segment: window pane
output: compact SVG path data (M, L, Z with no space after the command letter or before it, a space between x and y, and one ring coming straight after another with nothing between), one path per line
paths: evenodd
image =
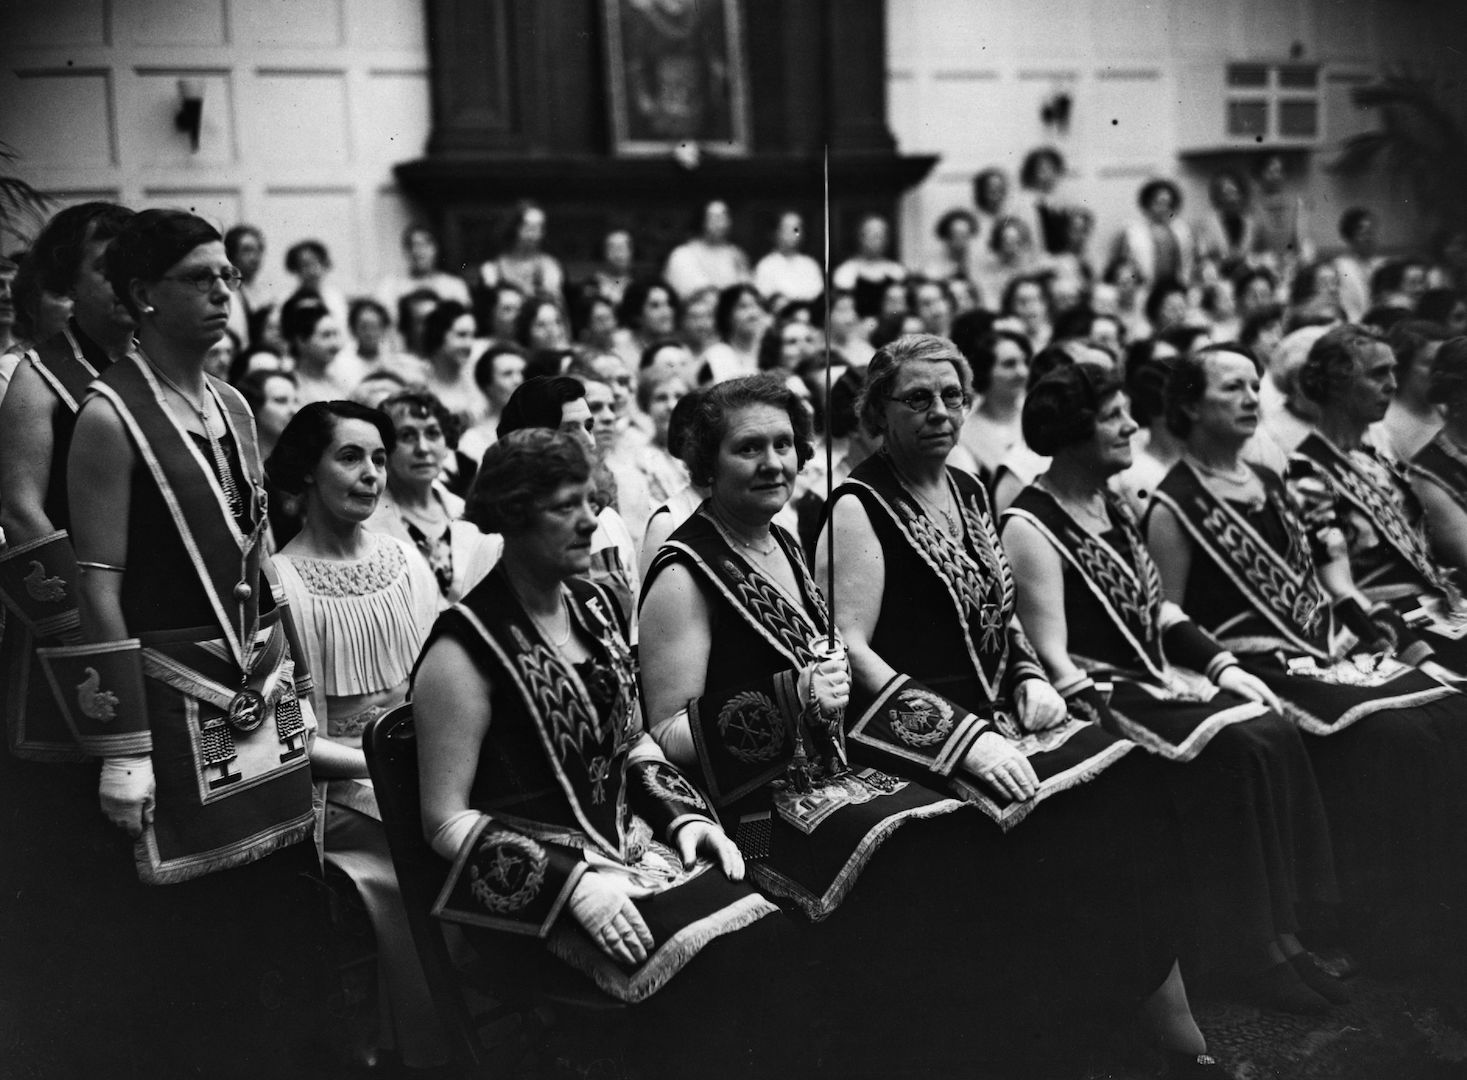
M1227 102L1227 133L1231 136L1262 136L1267 134L1267 103L1262 100L1240 100Z
M1280 88L1289 89L1314 89L1318 84L1318 69L1313 66L1289 66L1279 68L1278 81Z
M1229 64L1226 70L1226 79L1228 87L1245 88L1260 88L1267 85L1268 70L1267 66L1259 64Z
M1280 136L1287 138L1312 138L1318 135L1318 104L1311 100L1286 100L1279 103L1278 127Z

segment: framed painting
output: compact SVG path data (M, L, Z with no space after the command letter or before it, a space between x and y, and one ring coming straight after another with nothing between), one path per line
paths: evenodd
M749 148L747 68L743 49L742 0L601 0L605 17L606 73L614 153L621 154L664 154L685 143L719 153L747 154Z

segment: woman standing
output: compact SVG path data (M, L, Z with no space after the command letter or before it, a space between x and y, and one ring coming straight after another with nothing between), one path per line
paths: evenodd
M444 1039L412 939L360 741L366 724L406 699L408 676L439 609L437 585L430 570L407 543L364 528L381 495L395 432L383 413L348 401L309 404L287 426L265 466L274 486L304 503L303 529L272 559L280 587L277 599L288 604L314 679L312 702L322 729L313 752L314 773L325 780L325 860L345 872L359 891L373 926L379 955L380 1036L386 1049L396 1049L409 1069L445 1063Z
M232 1068L256 1054L268 1057L290 1041L297 1005L267 1035L258 1018L267 982L297 975L310 958L301 933L315 902L298 883L313 864L308 839L314 825L309 753L315 722L306 701L306 672L263 574L264 491L252 420L238 393L203 374L204 356L228 323L231 289L240 281L217 232L198 217L179 211L151 210L136 215L113 240L105 264L115 292L139 322L137 349L102 374L79 414L68 470L83 645L55 650L49 659L52 682L63 688L85 748L103 758L99 795L105 815L134 838L132 857L144 885L169 885L118 897L108 910L118 917L116 986L148 986L146 1031L162 1017L168 1029L144 1041L156 1059L141 1063L150 1076L187 1071L228 1044Z
M720 291L715 311L715 324L720 340L703 351L705 381L714 383L754 373L759 370L759 351L768 322L768 312L757 289L748 284L737 284Z
M1268 684L1304 736L1329 814L1346 900L1355 905L1359 930L1374 929L1387 909L1412 904L1455 904L1466 840L1460 795L1467 754L1461 695L1375 649L1348 645L1341 615L1352 609L1357 627L1364 612L1353 598L1333 605L1318 577L1325 575L1353 591L1346 557L1317 568L1304 530L1276 474L1244 464L1241 450L1258 428L1259 365L1235 346L1217 346L1178 361L1167 390L1167 424L1184 442L1183 455L1156 492L1148 521L1148 540L1167 596L1238 657L1241 665Z
M1341 995L1332 981L1306 959L1295 936L1302 904L1336 900L1328 830L1315 779L1296 729L1269 709L1278 703L1273 691L1167 601L1134 519L1106 481L1131 463L1131 438L1136 432L1119 379L1108 370L1084 363L1055 370L1032 388L1024 407L1024 435L1033 449L1053 455L1048 471L1022 492L1004 516L1004 543L1015 569L1020 616L1056 688L1112 729L1171 761L1188 763L1165 772L1182 829L1203 965L1244 975L1247 995L1272 1007L1299 1012L1320 1012ZM1114 686L1108 701L1097 685L1108 680Z
M498 554L498 542L459 519L463 511L463 500L449 491L439 478L449 452L448 433L455 420L432 393L422 390L406 390L387 397L379 407L395 428L395 446L388 457L386 490L366 527L412 544L436 578L444 607L458 600L484 575Z
M492 288L502 283L514 285L526 295L547 294L559 295L564 287L564 274L559 261L542 250L546 227L546 214L536 203L526 200L517 204L505 235L505 248L496 259L483 263L480 268L480 280L483 287Z

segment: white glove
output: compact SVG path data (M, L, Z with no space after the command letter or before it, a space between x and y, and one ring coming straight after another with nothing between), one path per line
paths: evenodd
M566 903L570 914L600 948L614 959L623 963L638 964L644 962L655 940L618 879L591 870L582 874Z
M1043 731L1060 725L1068 719L1068 707L1063 697L1048 682L1038 678L1031 678L1020 681L1014 693L1019 725L1027 732Z
M737 846L717 824L692 819L677 828L673 840L685 868L691 867L700 854L705 856L723 871L729 880L740 881L744 879L745 869L743 857Z
M111 822L126 830L130 838L140 837L145 825L152 824L156 787L151 758L147 755L103 758L99 784L99 800L102 811Z
M481 812L470 809L466 809L453 814L443 822L430 840L431 849L441 857L451 862L456 858L469 834L482 816Z
M802 701L808 700L813 687L814 701L823 714L832 715L844 709L848 703L850 690L850 678L847 664L843 656L815 662L801 671L797 686Z
M1031 797L1038 791L1039 782L1032 766L1024 755L998 731L986 731L978 737L965 755L964 764L969 771L1001 795L1020 802Z
M1244 670L1241 666L1234 664L1221 671L1215 681L1219 688L1250 700L1263 704L1276 711L1281 710L1280 702L1272 690L1258 677Z

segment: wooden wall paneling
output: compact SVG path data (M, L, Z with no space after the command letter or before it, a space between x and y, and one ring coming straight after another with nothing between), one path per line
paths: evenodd
M244 48L269 48L314 49L339 47L346 44L346 27L345 0L230 0L234 42Z
M1108 68L1097 71L1077 97L1074 122L1077 137L1091 161L1142 154L1157 145L1171 142L1175 136L1176 120L1170 83L1159 68Z
M1373 55L1376 47L1375 12L1376 0L1310 0L1310 15L1314 52L1318 57L1334 61L1365 60Z
M0 111L0 138L16 150L25 167L105 168L118 163L113 74L107 67L64 67L24 70L4 74L0 96L6 107Z
M1135 0L1089 0L1086 36L1087 56L1092 59L1121 65L1136 61L1158 61L1167 55L1172 35L1171 24L1177 10L1176 3L1152 3Z
M119 5L119 25L125 29L125 42L142 47L223 46L229 41L224 0L116 0Z
M421 156L425 149L431 121L431 89L427 69L372 68L365 72L352 101L359 137L356 144L358 166L385 174L396 162Z
M45 5L45 18L21 18L17 3L13 0L5 21L4 34L12 47L22 49L59 47L63 46L102 47L109 43L109 0L49 0Z
M832 153L849 152L893 153L897 147L887 123L885 66L886 48L886 25L884 5L839 4L837 0L825 0L831 5L826 23L829 32L824 36L830 145Z
M589 148L610 148L609 125L604 76L603 29L599 4L592 2L538 4L534 10L531 32L520 34L518 47L528 62L521 70L534 84L526 87L526 117L530 150L557 154L584 152Z
M902 147L907 149L941 153L944 157L938 172L956 169L970 173L995 162L995 132L1004 131L1023 110L1038 115L1027 88L998 67L941 68L931 71L921 91L923 119L915 130L920 134L916 142L911 141L912 127L903 127Z
M348 294L370 284L363 272L358 230L356 226L355 190L352 186L326 187L278 185L265 188L258 219L266 224L269 249L263 273L276 294L284 298L294 287L294 280L284 269L283 263L288 246L303 239L317 239L326 245L335 268L329 280Z
M430 153L450 156L507 149L523 145L522 112L519 90L519 58L513 33L521 11L512 1L474 4L442 0L428 0L429 24L428 45L435 73L433 103L434 126Z
M352 0L344 10L347 18L346 39L348 44L358 48L403 50L422 53L426 50L427 20L422 0Z
M351 130L344 68L311 69L259 67L256 72L248 114L255 148L284 172L307 171L351 164Z
M239 190L234 188L189 188L161 186L144 189L142 193L145 204L150 207L168 207L182 209L206 219L222 233L230 227L242 220L242 202Z

